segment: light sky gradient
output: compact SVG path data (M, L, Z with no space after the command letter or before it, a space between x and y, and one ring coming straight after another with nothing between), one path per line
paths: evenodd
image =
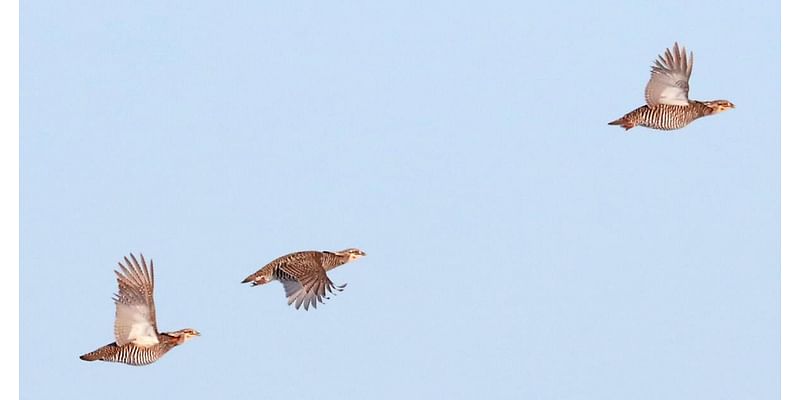
M779 392L779 2L725 2L425 2L413 5L381 2L60 2L21 2L21 397L26 399L261 398L777 399ZM157 319L161 331L192 327L203 334L148 367L81 361L78 356L113 340L115 265L127 252L140 252L155 261ZM690 99L730 99L738 108L669 134L637 127L627 133L606 123L641 105L651 61L676 40L695 53ZM287 308L280 284L251 288L238 282L270 260L293 250L361 248L369 255L329 274L346 291L309 313Z

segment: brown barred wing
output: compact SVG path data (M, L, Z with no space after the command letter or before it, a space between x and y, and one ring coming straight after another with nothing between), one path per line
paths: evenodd
M291 263L283 264L276 269L276 277L283 285L287 299L287 304L292 305L298 310L302 305L307 311L310 306L316 308L317 303L324 303L323 299L328 299L330 293L343 290L346 285L336 286L327 276L323 267L320 253L310 253L300 259L296 259Z

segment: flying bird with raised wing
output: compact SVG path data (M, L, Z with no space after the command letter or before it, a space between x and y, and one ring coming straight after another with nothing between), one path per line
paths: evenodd
M154 288L154 278L153 263L150 259L149 268L141 253L139 261L130 253L130 259L124 257L125 265L118 263L120 270L115 272L117 276L118 290L114 298L116 306L116 315L114 327L115 341L79 357L87 362L98 360L140 366L150 364L156 361L173 348L200 334L194 329L183 329L172 332L159 332L157 328L155 306L153 298Z
M698 118L716 114L734 108L734 104L727 100L697 101L688 99L689 83L693 66L693 52L687 56L685 48L680 49L676 42L671 52L668 47L663 56L659 56L652 67L650 79L645 88L645 99L647 104L632 111L620 118L609 123L609 125L619 125L627 131L636 126L640 126L662 130L673 130L682 128Z
M253 286L266 284L274 280L278 280L282 283L289 305L293 304L297 310L302 306L308 311L310 305L315 308L318 303L323 303L323 299L328 299L330 293L341 292L346 285L336 286L327 276L327 272L337 267L366 255L363 251L355 248L349 248L338 252L324 251L303 251L291 253L277 258L243 280L242 283L249 283Z

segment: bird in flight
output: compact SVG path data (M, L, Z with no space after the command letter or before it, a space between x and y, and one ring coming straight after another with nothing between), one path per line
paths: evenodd
M250 282L252 286L263 285L277 279L282 283L289 305L294 304L296 310L303 306L307 311L310 305L315 308L318 302L323 304L323 299L329 299L328 294L343 290L346 285L337 286L327 277L327 272L337 267L366 255L362 250L350 248L338 252L324 251L303 251L291 253L277 258L243 280L242 284Z
M645 88L645 99L647 104L632 111L620 118L609 123L609 125L619 125L627 131L636 125L661 130L673 130L683 128L696 119L735 108L734 104L727 100L697 101L688 99L689 83L693 65L693 56L691 52L687 58L685 47L680 50L676 42L671 52L668 47L663 56L659 56L652 67L650 79Z
M130 253L130 259L124 257L125 265L118 263L120 271L115 271L119 289L114 298L116 306L116 315L114 327L115 341L79 357L87 362L97 360L122 363L137 366L152 364L173 348L200 334L195 329L183 329L173 332L159 332L157 328L155 306L153 298L154 284L153 261L150 261L149 268L143 256L138 260Z

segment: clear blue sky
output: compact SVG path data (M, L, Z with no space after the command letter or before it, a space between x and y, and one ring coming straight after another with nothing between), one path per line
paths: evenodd
M509 2L486 4L456 1L405 5L382 2L300 2L26 1L21 3L21 392L24 399L258 398L671 399L776 399L779 387L779 2L726 2ZM154 259L159 329L195 328L203 334L148 367L80 361L78 355L113 341L115 263L131 250ZM676 39L696 54L690 98L731 100L738 108L669 134L640 128L628 132L605 124L642 104L651 61ZM298 250L352 247L364 249L369 256L330 273L334 283L349 283L345 291L312 313L287 308L280 284L251 288L238 282L276 256Z

